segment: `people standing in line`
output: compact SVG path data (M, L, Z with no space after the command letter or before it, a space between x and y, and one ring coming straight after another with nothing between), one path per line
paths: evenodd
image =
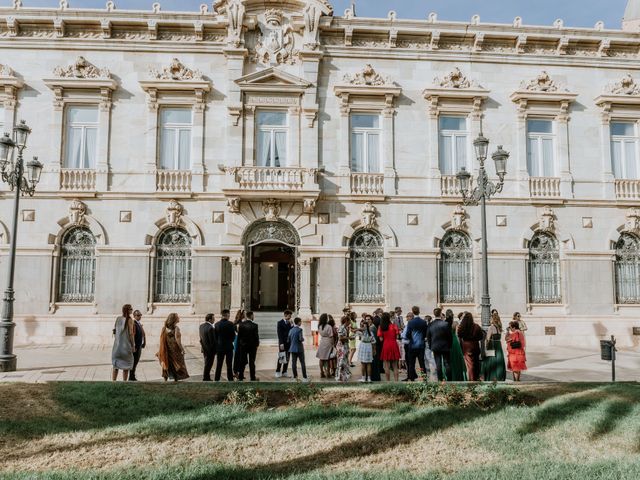
M333 333L332 339L333 343L333 347L330 353L329 360L329 378L335 377L337 365L337 344L339 340L338 332L338 328L334 319L331 314L328 317L328 325L331 326Z
M341 318L341 323L338 329L338 341L336 345L336 361L337 363L335 375L336 380L342 382L347 382L350 378L349 345L350 328L351 320L350 315L346 315Z
M441 381L452 378L452 372L450 359L453 340L453 333L451 325L447 321L442 319L442 308L435 308L433 312L434 316L433 320L429 325L427 333L427 342L434 356L436 366L437 380Z
M244 380L244 374L247 363L249 366L250 381L257 381L256 374L256 369L255 362L258 348L260 343L259 338L259 330L258 326L254 321L254 313L248 310L245 314L245 319L238 325L237 348L240 353L239 356L240 362L238 366L237 374L240 381Z
M135 331L134 322L131 316L133 310L131 304L125 304L122 308L122 315L116 319L113 331L114 337L114 343L112 349L112 381L116 381L118 376L118 371L122 370L123 381L127 381L129 377L129 372L133 367L134 363L135 341Z
M288 310L283 311L283 317L277 324L277 331L279 350L275 376L276 378L285 377L289 377L287 371L290 358L288 339L289 337L289 332L292 327L291 321L292 311Z
M418 377L415 365L416 359L418 360L422 377L426 374L425 359L425 340L427 332L427 323L419 316L420 310L418 306L413 306L412 309L413 318L407 324L407 329L404 339L409 341L408 354L406 358L407 366L407 381L415 381Z
M134 326L134 353L133 351L134 361L133 366L129 374L129 381L137 381L136 374L136 369L141 357L142 350L146 345L146 334L141 322L142 314L138 309L133 312Z
M294 325L290 330L288 335L289 351L291 355L292 367L292 371L294 380L298 378L297 363L299 359L300 362L303 380L304 381L308 381L306 370L303 330L301 327L302 322L301 318L297 317L294 320Z
M180 319L177 313L170 313L167 318L161 331L159 349L157 356L160 362L162 369L162 376L166 382L170 377L176 382L189 378L185 361L185 350L181 342L181 332L178 324Z
M349 314L350 321L349 336L349 362L350 368L356 367L354 363L353 364L353 359L355 355L357 347L357 342L356 335L358 328L357 320L357 316L356 312L351 311Z
M485 344L485 351L486 357L483 359L482 366L483 377L485 381L506 381L506 372L504 355L501 343L501 338L503 327L498 311L494 309L491 312L490 326L487 332Z
M227 379L229 382L233 382L233 369L232 365L233 355L233 346L236 339L236 333L234 325L229 319L230 313L229 309L224 309L221 313L221 320L214 325L216 341L216 369L214 378L216 382L220 381L222 371L223 363L226 363Z
M464 312L457 332L461 342L461 346L466 366L468 379L470 381L478 381L480 373L480 358L481 350L480 343L483 339L483 332L480 326L474 322L471 312Z
M514 381L518 383L521 379L521 372L527 370L525 349L526 347L525 338L518 321L510 322L508 331L506 338L508 357L508 363L507 368L512 372Z
M454 320L454 314L451 309L447 309L445 316L445 321L448 325L452 334L452 339L450 355L450 367L451 373L447 380L452 381L467 381L467 372L463 354L459 338L457 334L457 326L458 322Z
M312 338L312 343L313 347L318 347L319 345L319 324L318 320L314 314L311 319L310 326Z
M399 372L398 369L398 364L400 356L397 340L399 333L397 326L391 323L391 315L387 312L383 312L381 319L380 326L377 333L382 342L382 350L380 356L380 358L384 365L386 381L390 381L390 369L393 369L394 375L394 381L398 381Z
M199 333L202 355L203 353L204 360L203 381L212 381L211 377L211 373L216 353L216 342L214 325L215 317L213 313L208 313L205 317L205 321L199 327Z
M371 381L381 381L381 374L384 373L383 364L381 359L382 347L382 340L378 333L381 323L382 308L378 308L373 312L372 321L375 329L376 335L376 346L374 351L374 355L372 365Z
M361 364L362 377L361 377L360 382L371 382L371 371L373 359L373 351L375 347L376 337L376 332L372 324L372 318L370 315L366 315L360 324L360 327L357 334L359 339L358 360Z
M333 338L333 328L328 323L328 315L324 313L320 315L318 323L318 330L320 338L316 356L319 360L320 374L321 378L330 378L329 374L330 370L329 363L330 355L334 345Z
M525 322L522 318L520 313L516 311L513 315L513 321L517 321L519 326L519 330L522 332L526 332L528 328Z
M414 317L413 312L408 312L406 315L406 324L405 322L403 328L400 332L400 342L399 346L401 357L399 366L400 370L407 370L407 359L409 355L409 348L411 341L407 336L408 325Z
M238 347L238 337L236 336L233 346L234 351L233 362L233 372L234 378L239 379L239 369L242 362L242 353ZM239 309L237 312L233 323L236 334L238 333L238 328L241 323L245 320L245 312L243 309Z

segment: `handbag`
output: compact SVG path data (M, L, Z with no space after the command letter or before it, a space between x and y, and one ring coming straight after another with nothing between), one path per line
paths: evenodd
M335 348L332 348L329 354L329 358L331 359L336 358L337 353Z
M283 351L278 353L278 363L281 364L287 364L286 352Z
M510 345L512 349L520 349L522 346L521 342L517 340L510 342Z

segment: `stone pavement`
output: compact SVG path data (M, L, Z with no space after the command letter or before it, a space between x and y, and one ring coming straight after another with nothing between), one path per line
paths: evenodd
M36 382L59 381L108 381L111 377L111 347L102 345L36 345L16 347L15 352L18 357L18 371L8 373L0 373L0 381ZM527 352L529 369L523 377L523 381L611 381L611 363L600 360L599 351L565 347L547 347ZM616 379L620 381L640 381L640 350L619 350L616 365ZM264 345L260 347L256 364L259 379L263 381L289 381L286 377L278 380L274 378L277 350L276 345ZM144 351L138 369L137 377L141 381L162 381L159 365L155 357L156 346L148 346ZM192 376L188 381L201 381L203 362L198 346L187 346L186 358L188 370ZM315 381L319 380L319 369L314 350L310 348L306 353L308 372ZM360 367L358 363L353 371L352 381L357 381L360 377ZM400 378L404 378L404 372L401 372Z

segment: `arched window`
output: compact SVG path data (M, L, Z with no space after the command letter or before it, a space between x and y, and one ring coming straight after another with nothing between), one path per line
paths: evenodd
M471 243L469 238L465 233L457 231L451 231L446 233L441 243L440 254L440 299L441 303L468 303L473 302L472 279L472 256Z
M619 304L636 304L640 303L640 240L637 236L627 233L623 233L616 244L615 276L616 286L616 302Z
M560 281L560 273L559 250L557 241L551 234L540 232L534 235L529 245L528 273L529 285L529 303L550 304L561 302Z
M58 288L58 301L63 302L76 303L93 302L95 289L95 238L89 229L85 227L73 227L62 236Z
M162 232L158 239L156 247L155 280L155 302L164 303L186 303L191 301L191 239L185 230L178 228L169 228Z
M350 241L348 270L349 298L349 303L379 303L384 302L384 251L382 238L378 232L371 230L360 230L354 234Z

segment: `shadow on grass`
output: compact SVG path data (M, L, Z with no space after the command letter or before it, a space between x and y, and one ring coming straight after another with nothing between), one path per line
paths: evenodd
M631 414L634 408L634 404L629 400L615 400L610 402L606 405L603 417L597 422L590 436L591 440L596 440L600 437L613 431L627 416Z

